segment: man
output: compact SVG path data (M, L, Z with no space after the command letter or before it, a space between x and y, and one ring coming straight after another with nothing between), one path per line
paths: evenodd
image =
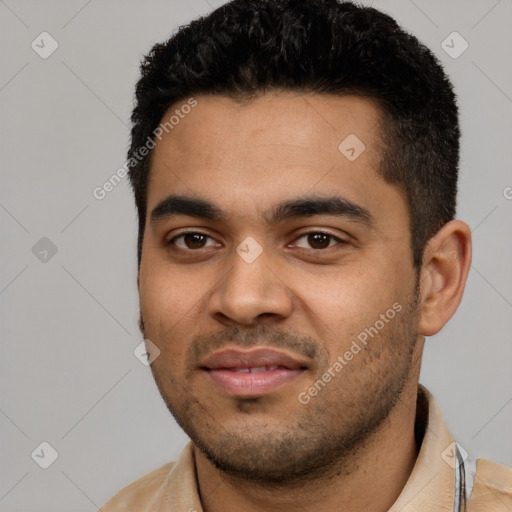
M102 511L238 511L344 510L351 511L463 511L471 493L468 510L512 510L512 470L480 458L475 476L467 467L430 392L418 384L424 337L436 334L453 315L461 300L471 261L471 231L465 222L454 220L459 152L458 114L452 87L432 53L380 11L334 0L236 0L181 29L166 43L155 45L143 64L134 112L129 167L139 215L139 263L140 323L155 380L168 409L191 439L176 463L169 463L129 485L102 507Z

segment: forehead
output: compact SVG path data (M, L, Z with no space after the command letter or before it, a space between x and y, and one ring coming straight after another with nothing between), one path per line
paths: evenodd
M229 159L229 152L242 150L251 151L264 150L266 154L280 153L287 147L293 149L286 156L288 161L301 161L310 153L307 163L318 159L318 150L327 151L326 158L340 156L338 146L348 135L356 135L367 147L366 160L372 157L379 127L380 108L375 100L353 96L301 94L288 91L264 94L252 100L239 100L217 95L195 97L197 105L186 114L181 114L180 119L174 114L179 113L186 104L185 100L170 107L162 119L162 124L172 118L174 124L165 131L154 152L156 159L164 148L187 153L189 157L200 156L205 151L215 150L219 159L221 151ZM302 153L293 158L295 151Z
M221 96L195 96L196 106L192 109L180 109L187 101L172 106L162 118L162 124L175 115L173 127L163 134L153 151L148 191L148 212L170 193L202 197L214 203L222 203L246 213L292 197L313 193L317 195L330 195L338 193L361 205L402 198L396 189L385 183L377 172L381 155L379 147L380 110L375 101L353 96L316 95L281 92L265 94L253 100L243 102Z

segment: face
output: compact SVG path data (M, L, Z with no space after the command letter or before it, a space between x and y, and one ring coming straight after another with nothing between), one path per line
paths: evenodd
M209 460L224 471L266 482L284 482L324 469L355 450L387 418L411 377L411 362L417 346L416 272L412 265L408 209L402 193L379 177L379 108L369 100L349 96L299 95L291 93L266 94L244 104L224 97L196 96L197 105L159 140L153 154L147 201L148 206L139 278L140 306L146 337L161 350L151 367L160 393L177 421ZM180 106L175 104L164 119Z

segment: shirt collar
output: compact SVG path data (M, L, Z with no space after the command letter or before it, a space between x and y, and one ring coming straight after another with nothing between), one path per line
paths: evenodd
M452 512L454 505L455 486L456 448L451 434L446 425L439 408L431 393L423 386L419 384L417 410L417 425L423 423L424 433L419 453L411 474L405 486L389 512L435 511ZM420 421L423 415L426 421Z

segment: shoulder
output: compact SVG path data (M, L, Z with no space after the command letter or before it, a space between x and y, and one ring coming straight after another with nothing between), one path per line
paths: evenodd
M468 505L468 512L476 512L487 511L491 512L512 511L512 468L497 463L480 457L477 461L472 493Z
M141 512L145 511L147 506L149 506L154 497L159 494L159 490L165 482L171 470L176 462L171 462L143 476L122 489L104 505L99 509L103 512L130 512L134 511Z

